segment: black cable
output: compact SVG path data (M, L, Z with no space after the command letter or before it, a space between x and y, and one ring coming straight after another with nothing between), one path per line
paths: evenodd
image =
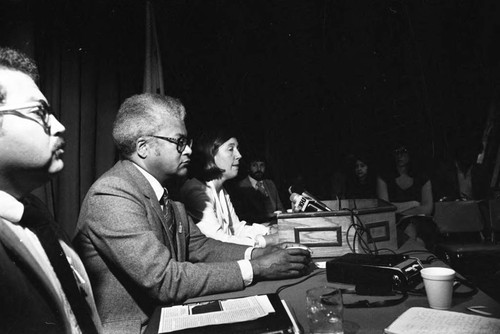
M350 242L349 237L348 238L351 228L355 225L351 224L348 228L346 232L346 242L348 246L352 253L356 253L355 252Z
M353 244L353 253L356 253L356 249L357 239L356 241L358 234L358 230L356 225L353 221L352 226L354 227ZM350 236L346 235L346 239L347 238Z
M324 269L320 269L319 271L313 274L311 274L300 280L294 283L286 285L281 286L274 292L277 294L278 294L285 289L296 285L301 283L307 280L312 277L314 277L321 274L326 274L326 270Z
M454 284L453 289L453 297L462 298L466 298L470 297L474 295L478 292L478 288L471 282L465 279L463 279L459 277L455 277L455 279L454 280L456 284ZM408 294L418 296L426 296L425 286L420 287L422 288L417 289L413 289L408 291ZM469 289L468 291L461 292L457 291L458 288L463 285Z
M387 248L382 248L378 249L378 251L376 255L383 255L381 254L377 254L380 253L382 251L386 251L390 252L390 253L395 255L397 254L399 254L394 251L394 250Z
M351 225L347 232L346 238L349 246L349 242L348 235L349 237L350 228L353 226L355 230L353 239L354 245L353 247L349 247L354 254L355 252L356 239L358 239L358 243L360 248L366 253L374 255L378 254L377 244L371 237L369 232L366 228L363 222L360 218L356 213L356 210L350 209L343 209L351 212ZM367 243L368 238L373 246L373 251L370 247L370 245L368 241ZM367 236L367 240L364 239L363 236L366 232Z
M408 297L408 293L404 292L397 292L396 290L395 294L399 294L402 295L398 298L394 299L385 299L387 300L369 302L368 300L360 300L353 303L344 303L344 307L347 308L372 308L392 306L399 304L405 301ZM346 293L350 293L352 292L348 292Z
M359 240L360 246L363 250L365 253L372 254L377 254L378 252L376 243L372 239L371 243L373 244L373 251L370 247L370 244L362 237L366 230L361 230L361 232L359 232L360 237ZM368 232L367 235L368 236L371 238L371 237Z
M367 233L367 241L369 236L370 240L373 245L373 252L370 248L369 244L363 239L363 241L367 248L369 252L366 252L371 254L375 253L375 255L378 254L378 250L376 242L373 239L369 231L370 230L367 230L364 224L357 214L356 217L360 223L363 227L363 231Z
M435 256L436 255L431 255L426 258L427 259L421 260L422 263L427 264L431 264L432 262L440 260L440 259Z

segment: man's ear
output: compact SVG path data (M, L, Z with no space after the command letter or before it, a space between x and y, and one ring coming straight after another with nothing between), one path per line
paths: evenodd
M136 150L137 154L141 159L145 159L148 156L150 147L149 145L149 141L147 140L143 137L139 137L136 142Z

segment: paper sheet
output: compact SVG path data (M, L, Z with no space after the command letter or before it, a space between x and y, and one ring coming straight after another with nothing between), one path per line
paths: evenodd
M205 302L193 304L168 307L162 308L158 333L165 333L184 329L204 326L239 322L253 320L264 316L275 311L269 299L265 294L260 296L253 296L242 298Z
M417 307L413 307L406 311L387 328L385 329L385 333L390 334L427 334L431 333L452 334L473 334L500 333L500 319L490 318L476 315L472 315L456 312Z

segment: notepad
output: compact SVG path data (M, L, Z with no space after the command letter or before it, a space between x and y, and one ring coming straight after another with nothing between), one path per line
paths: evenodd
M471 315L457 312L418 307L414 307L407 310L392 323L389 327L385 329L385 334L427 334L431 333L454 334L473 334L496 333L500 333L500 319L491 318L475 315Z

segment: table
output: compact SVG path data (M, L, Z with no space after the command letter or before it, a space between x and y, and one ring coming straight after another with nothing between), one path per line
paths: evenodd
M305 333L309 332L305 306L305 297L307 289L322 285L330 285L344 288L350 286L345 284L327 282L325 270L317 269L306 278L301 278L260 282L246 288L245 290L200 297L189 299L187 303L218 299L227 299L262 294L274 293L282 286L297 283L298 284L283 290L279 294L281 298L285 300L295 315L296 320L302 325ZM398 316L411 307L429 307L425 296L410 296L407 300L397 305L377 308L346 308L344 312L344 319L345 333L368 334L382 333ZM495 318L500 318L500 304L481 291L473 296L466 298L454 298L451 310L471 314L475 314L467 310L467 307L481 305L487 307L487 311L493 314ZM417 249L419 253L412 256L424 259L432 254L411 242L408 242L397 251L400 253ZM146 331L147 334L156 334L158 326L161 307L158 307L151 318L150 323ZM386 297L369 297L344 294L344 303L348 303L363 299L372 301L384 299ZM442 261L435 261L429 266L446 266Z

